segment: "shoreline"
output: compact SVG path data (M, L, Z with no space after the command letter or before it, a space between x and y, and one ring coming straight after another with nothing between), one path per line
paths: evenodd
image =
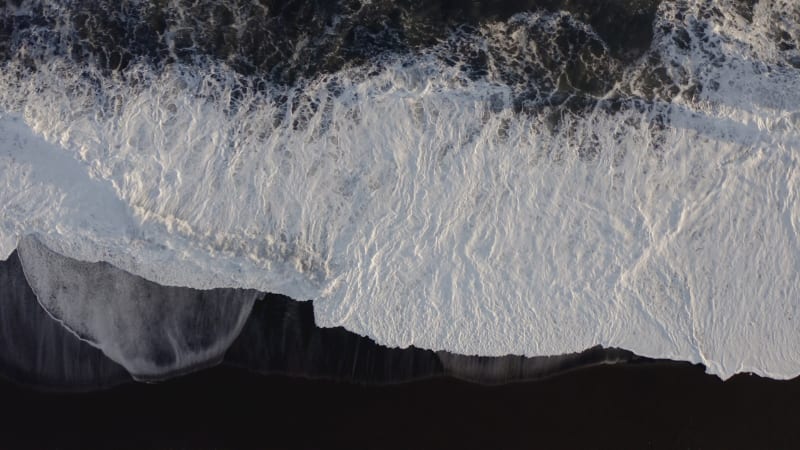
M624 350L593 348L578 354L536 358L463 356L412 348L388 348L341 328L319 328L314 322L313 304L275 295L256 303L240 335L229 349L222 364L155 383L134 382L123 368L60 326L38 305L14 254L0 265L0 280L4 297L0 335L0 440L6 448L228 449L233 448L438 448L690 448L791 448L800 445L800 435L795 426L800 417L793 399L800 398L800 376L786 382L742 373L724 381L697 363L642 358ZM29 371L10 371L14 362ZM21 366L19 362L41 361L41 365Z
M300 302L281 295L265 294L254 306L239 335L219 360L218 365L244 369L254 374L295 377L311 380L344 382L365 385L392 385L445 378L489 386L549 379L573 372L606 365L674 365L705 368L688 362L646 358L623 349L594 347L579 353L542 357L505 356L499 357L466 356L443 351L437 352L411 347L402 349L386 347L342 328L321 328L315 324L313 302ZM26 281L18 258L13 253L7 261L0 262L0 281L4 289L3 316L7 318L0 329L5 345L0 344L0 376L10 381L45 391L83 391L102 390L134 381L124 369L88 343L80 340L56 322L40 305ZM160 378L141 380L150 383L158 383L213 369L217 364L210 361L181 371L166 373ZM710 378L719 379L716 375L705 374Z
M487 385L496 385L551 377L574 370L598 365L657 361L639 356L625 350L594 347L579 353L545 357L504 356L500 357L465 356L443 351L437 352L411 347L403 349L386 347L342 328L320 328L314 321L313 303L296 301L284 296L267 294L254 305L240 333L217 363L267 375L301 376L310 379L332 380L370 385L387 385L446 377ZM79 339L55 320L41 307L27 282L17 255L13 253L8 260L0 263L0 282L4 291L3 314L5 318L0 329L4 344L0 343L0 374L10 380L46 390L89 391L95 388L102 389L134 381L123 368L88 343ZM142 380L146 382L161 382L195 372L201 372L216 365L213 360L174 372L165 372L163 377Z

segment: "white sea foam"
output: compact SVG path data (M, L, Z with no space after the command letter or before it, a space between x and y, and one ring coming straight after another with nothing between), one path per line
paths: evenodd
M782 379L800 374L800 333L797 328L800 287L800 198L800 71L788 64L795 54L777 49L773 38L776 14L796 12L795 4L759 2L752 27L731 13L703 19L698 2L665 2L659 13L654 50L683 91L700 82L705 88L695 100L656 100L645 107L564 117L555 131L538 118L495 107L498 99L510 99L510 87L489 80L473 82L432 56L392 62L368 77L356 69L311 81L303 91L286 91L318 106L283 110L269 93L236 95L237 78L222 65L175 66L159 73L137 65L108 79L59 59L19 80L11 69L0 75L0 212L0 255L7 255L19 237L33 232L54 251L83 261L103 261L162 284L196 287L247 287L315 301L316 321L323 326L342 326L386 344L485 355L548 355L579 351L598 344L629 349L641 355L701 362L723 378L744 370ZM662 25L686 26L691 41L687 49L681 49ZM640 95L633 79L648 68L644 59L618 88ZM577 156L587 145L600 151L592 159ZM779 25L797 35L797 22ZM657 116L666 127L651 126Z

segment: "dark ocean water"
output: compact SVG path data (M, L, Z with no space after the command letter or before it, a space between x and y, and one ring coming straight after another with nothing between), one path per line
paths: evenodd
M439 0L365 1L237 0L215 1L69 1L56 8L49 2L5 0L7 13L0 16L0 60L23 60L26 70L35 70L56 56L92 66L104 75L123 74L131 64L145 64L158 71L177 63L202 66L212 62L225 64L241 75L241 92L286 86L301 87L312 79L349 68L367 68L366 75L377 72L386 61L402 55L417 56L434 48L433 53L448 65L459 67L471 81L490 78L514 88L513 106L517 111L534 113L553 106L577 113L591 108L622 79L624 69L648 51L653 35L653 22L660 0L536 0L460 1ZM519 13L552 13L566 11L554 29L548 20L518 23L505 31L509 37L485 46L483 24L507 21ZM666 63L653 58L653 70L634 82L647 88L654 98L662 97L677 89L662 67ZM510 35L516 32L527 33L531 39L549 43L531 55L532 48L517 47ZM286 108L310 108L311 113L321 106L301 96L290 101ZM622 97L603 102L604 108L619 108L619 102L632 100Z
M567 11L580 21L591 26L609 49L592 48L593 53L608 52L612 58L628 62L646 52L652 38L652 23L660 0L511 0L458 2L446 0L304 1L239 0L215 1L75 1L63 2L58 14L53 14L51 3L20 0L4 0L2 6L11 13L4 14L3 30L5 58L13 57L20 39L43 28L60 33L58 46L51 51L95 64L109 71L125 70L131 62L143 60L159 68L178 61L194 63L200 58L209 57L227 62L242 74L260 76L274 82L294 82L299 77L311 77L370 62L387 54L419 51L447 39L452 32L477 33L476 27L484 23L507 20L515 14L534 11ZM586 38L565 20L564 35L558 37L559 51L568 54ZM456 48L453 63L460 58L470 58L468 70L479 73L492 54L459 55Z

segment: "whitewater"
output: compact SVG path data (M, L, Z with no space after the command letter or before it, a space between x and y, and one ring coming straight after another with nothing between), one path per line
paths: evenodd
M744 371L779 379L800 376L800 54L786 42L800 42L800 5L792 1L758 2L747 19L732 8L694 0L660 4L649 50L626 67L596 67L622 74L581 111L545 105L533 112L514 107L519 88L502 76L508 68L498 59L485 76L473 77L442 58L455 44L504 50L518 61L534 60L553 44L526 30L553 31L566 21L593 37L595 31L566 12L529 12L483 25L469 37L458 34L415 55L395 55L285 85L254 82L219 60L198 59L196 64L173 63L159 69L137 62L112 74L48 50L50 35L64 30L41 30L18 43L18 53L0 68L0 259L18 248L27 272L57 270L34 241L65 257L87 262L100 261L164 286L253 289L314 301L315 321L322 327L340 326L390 347L414 347L471 355L555 355L576 352L598 345L628 349L639 355L700 363L723 379ZM95 316L86 301L58 301L58 315L77 329L89 316L94 323L128 310L107 305L100 294ZM239 328L246 314L235 311L229 321ZM8 6L7 15L23 14L26 8ZM114 345L92 342L110 353L119 352ZM654 88L649 80L657 76L664 84ZM227 343L236 335L221 331Z

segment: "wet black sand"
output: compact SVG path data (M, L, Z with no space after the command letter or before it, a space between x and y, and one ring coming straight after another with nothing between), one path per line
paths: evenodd
M797 448L800 444L800 380L783 382L742 375L725 382L704 374L702 367L681 363L649 363L591 367L543 380L494 386L477 385L445 377L387 386L376 386L278 376L262 376L231 368L217 368L156 385L130 384L88 394L46 394L0 382L0 445L4 448L150 448L173 449L299 448L437 449L442 448L603 448L732 449Z

